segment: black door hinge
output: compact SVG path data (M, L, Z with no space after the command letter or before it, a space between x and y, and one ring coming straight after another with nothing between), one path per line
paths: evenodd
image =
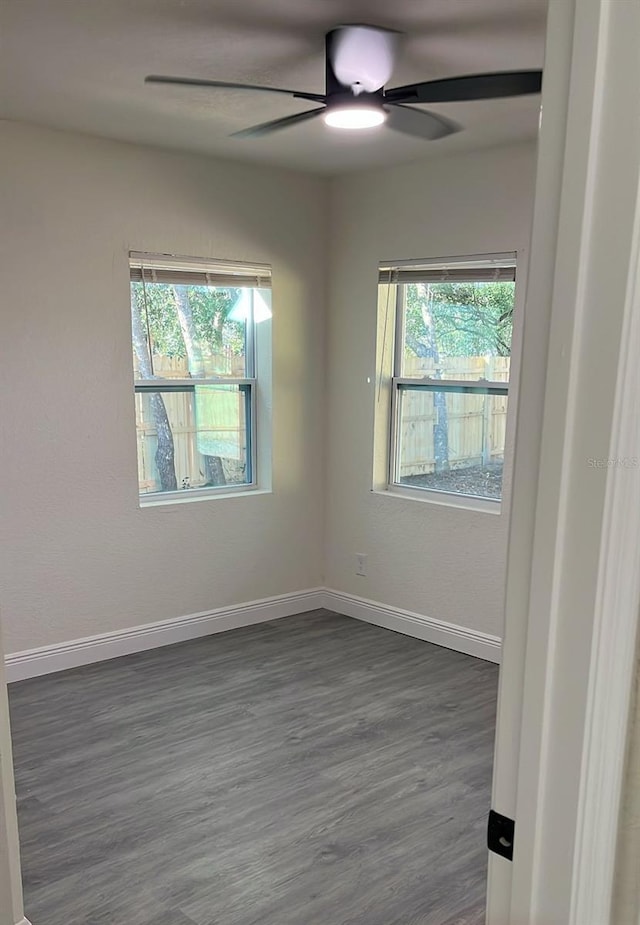
M492 810L490 810L488 822L487 836L488 846L489 850L511 861L513 858L513 847L514 841L515 821Z

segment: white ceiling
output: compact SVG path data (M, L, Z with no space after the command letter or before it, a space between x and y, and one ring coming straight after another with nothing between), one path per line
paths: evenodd
M312 92L324 92L324 33L337 24L358 22L395 28L406 34L391 86L448 76L498 70L535 68L543 65L546 0L4 0L2 16L3 46L0 67L3 117L138 142L326 173L417 160L426 156L533 138L537 132L539 96L430 107L464 125L464 132L436 142L420 141L382 127L355 135L331 130L319 120L296 126L268 138L232 139L229 134L251 125L311 108L309 103L274 94L143 85L145 74L156 73L265 84Z

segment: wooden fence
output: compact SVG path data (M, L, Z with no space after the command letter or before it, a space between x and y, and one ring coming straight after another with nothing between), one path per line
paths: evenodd
M503 460L508 396L490 396L455 393L447 393L446 407L449 461L452 468L491 464ZM437 410L434 406L434 392L413 392L406 390L402 392L402 404L399 428L399 479L435 471L434 426L437 422ZM458 380L476 380L508 381L510 359L506 357L463 357L443 359L439 365L442 378ZM435 376L436 370L433 361L425 358L412 357L405 359L403 376L411 377Z
M224 450L223 467L227 484L245 482L247 456L244 397L242 393L224 395L225 410L224 419L207 428L198 418L194 392L164 392L162 396L173 436L175 469L178 488L197 488L206 485L210 477L205 454L199 450L215 447L216 443L232 448ZM157 431L148 396L138 392L135 397L138 456L138 472L140 492L160 491L160 486L155 459L157 447ZM165 378L189 378L187 358L171 358L154 356L154 373ZM237 378L244 377L244 358L224 355L207 358L207 367Z
M450 393L446 397L449 462L452 468L500 462L503 458L508 397ZM197 449L219 436L220 429L207 431L196 427L194 393L164 393L163 397L174 440L175 466L178 487L200 487L207 482L206 457ZM434 427L437 421L433 393L404 391L402 412L399 430L400 478L431 473L435 470ZM155 425L148 402L142 394L136 394L136 409L140 491L158 491L159 485L155 461L157 442ZM497 357L446 358L441 363L442 377L451 379L509 381L509 358ZM238 394L237 426L225 427L225 438L237 447L237 453L224 458L225 477L229 483L245 481L246 435L244 420L244 398ZM186 359L155 356L154 373L167 378L185 378L189 376ZM437 373L432 360L412 357L405 360L404 376L420 378ZM223 370L232 376L243 377L243 357L222 356L209 358L211 368Z

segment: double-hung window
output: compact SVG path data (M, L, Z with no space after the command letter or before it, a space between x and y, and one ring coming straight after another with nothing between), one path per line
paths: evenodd
M391 384L391 431L389 454L389 485L392 490L439 493L443 500L454 495L497 502L501 501L515 298L516 254L382 265L379 272L379 305L396 319Z
M139 490L142 501L178 499L256 488L257 326L271 317L271 268L150 254L130 253L132 335Z

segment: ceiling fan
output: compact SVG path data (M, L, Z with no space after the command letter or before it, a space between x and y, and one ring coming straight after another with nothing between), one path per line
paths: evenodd
M393 71L400 37L398 32L366 25L347 25L332 30L326 34L326 81L324 94L307 93L279 88L196 78L150 75L145 78L146 83L181 85L278 93L322 104L316 108L256 125L235 133L234 137L260 137L323 115L326 125L347 129L365 129L385 123L392 129L427 140L435 140L460 130L461 126L443 116L409 105L488 99L540 93L542 78L542 70L506 71L433 80L389 89L384 88Z

